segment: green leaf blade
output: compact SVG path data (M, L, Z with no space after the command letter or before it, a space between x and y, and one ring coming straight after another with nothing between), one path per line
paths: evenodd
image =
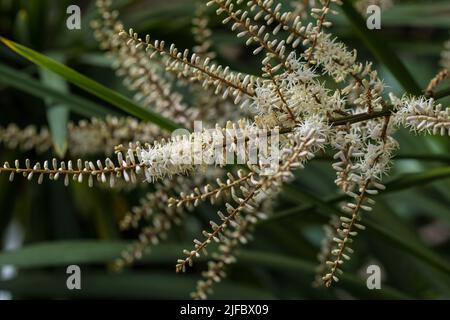
M7 46L18 54L26 58L30 61L57 74L73 84L105 101L127 113L144 121L148 121L153 123L164 129L171 131L180 128L178 124L156 113L141 107L129 99L106 87L70 68L31 49L0 36L0 40Z

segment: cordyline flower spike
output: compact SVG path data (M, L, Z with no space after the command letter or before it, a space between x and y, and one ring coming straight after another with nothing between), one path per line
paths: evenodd
M261 75L244 74L218 64L205 9L197 9L192 30L196 46L191 50L181 50L160 40L154 40L148 35L142 38L130 28L127 32L108 0L97 0L100 19L92 23L94 34L100 45L113 60L118 74L144 108L150 108L190 129L195 128L194 120L203 120L208 128L167 138L159 128L127 118L85 121L69 126L69 149L72 155L84 155L116 153L116 160L76 161L24 162L4 163L0 173L7 173L12 181L17 174L41 184L46 176L53 180L63 179L66 185L72 180L94 184L94 180L114 186L118 185L133 186L141 183L154 184L154 191L149 193L125 217L121 223L122 229L143 227L138 241L123 252L116 266L124 267L143 255L150 247L164 240L172 226L182 224L187 214L204 201L222 207L210 224L176 262L176 271L183 272L215 242L219 244L192 297L205 300L212 291L213 285L226 277L226 266L236 261L239 246L251 240L255 223L271 214L272 200L280 193L283 185L294 179L294 171L301 169L326 148L334 149L335 183L349 198L342 207L342 216L334 218L327 228L316 283L328 287L337 282L353 252L351 243L364 228L364 214L370 212L375 202L372 197L385 189L382 179L389 171L393 154L399 146L393 136L398 128L405 127L414 132L450 135L450 111L429 97L409 96L385 98L385 86L371 62L358 62L357 50L350 50L331 33L329 15L337 14L336 7L342 3L338 0L322 0L296 7L294 12L284 11L281 2L273 0L212 0L208 2L246 45L251 46L254 55L261 56ZM22 131L15 126L0 129L0 142L9 147L46 151L51 145L50 136L45 128L38 132L33 126ZM430 92L446 77L441 72L431 83ZM188 87L191 96L185 98L178 87ZM442 54L444 68L448 68L448 50ZM243 160L239 168L229 167L238 159ZM261 150L252 162L250 150ZM373 1L360 1L360 6L365 6ZM228 163L228 155L232 155L233 163Z

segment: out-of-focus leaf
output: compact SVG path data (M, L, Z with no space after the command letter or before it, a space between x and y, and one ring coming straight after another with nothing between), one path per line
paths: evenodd
M311 281L313 280L313 276L316 271L316 265L313 263L294 258L271 253L251 251L247 250L241 250L239 256L239 260L241 263L245 263L281 270L291 270L303 275L307 275L311 276ZM382 292L375 290L368 292L372 297L383 298L403 299L407 299L408 296L394 289L384 286ZM368 291L365 282L354 276L349 274L345 274L341 276L342 281L338 284L346 288L359 288Z
M110 68L112 64L112 60L107 57L107 56L103 54L91 53L85 53L87 54L80 55L78 58L78 62L91 66L98 67L106 68Z
M19 268L32 268L54 266L66 266L72 264L86 264L105 263L114 259L129 244L122 242L113 242L81 241L69 241L54 243L43 243L29 246L14 251L1 253L0 256L0 265L13 265ZM239 252L239 260L246 264L259 265L280 270L292 270L304 272L305 274L312 275L315 273L315 264L295 258L269 253L244 250ZM146 257L145 261L156 263L169 263L173 262L185 246L173 245L161 245L154 248L152 254ZM362 280L350 275L343 276L343 284L353 287L365 287L365 283ZM394 290L384 287L382 295L374 294L378 297L405 298L407 297ZM120 282L112 274L108 276L112 284L116 280ZM175 279L179 279L181 286L185 277L176 276ZM16 281L21 281L27 276L22 274ZM187 290L192 290L193 282ZM83 274L83 281L87 283L85 277ZM223 285L217 287L218 291ZM124 274L125 279L128 274ZM14 286L9 287L14 290ZM38 294L34 290L33 294Z
M63 271L59 274L43 273L23 273L15 279L0 282L2 290L8 290L13 294L45 298L87 298L91 299L100 298L143 299L189 299L189 294L195 287L197 279L191 276L153 272L149 273L143 272L129 272L118 274L109 274L102 272L82 271L81 290L68 290L66 285L67 277ZM212 297L216 299L227 299L231 296L236 299L274 299L271 294L256 288L228 282L224 282L215 288L215 292Z
M448 178L450 177L450 166L446 167L441 167L435 168L422 172L409 174L405 174L391 181L387 185L387 190L390 192L402 190L406 188L410 188L416 186L422 186L425 184L438 180Z
M414 1L402 3L401 1L397 1L395 5L382 11L382 28L405 27L411 27L418 28L422 27L437 28L450 28L449 12L450 6L447 1ZM349 23L340 15L330 17L335 24L341 27L347 27L348 29ZM363 17L366 16L363 12ZM433 40L432 38L427 41Z
M155 29L164 30L165 32L170 31L183 32L191 25L191 16L195 9L195 3L188 1L172 1L159 4L157 7L149 7L148 10L140 10L133 14L130 14L126 17L124 17L124 23L128 26L133 26L136 31L148 30ZM172 23L168 24L166 19L171 19Z
M47 9L49 4L47 0L28 0L22 3L27 13L29 21L29 28L30 40L33 46L34 47L38 48L42 47L45 42L44 40L46 35L47 27L47 22L46 15L48 11Z
M403 3L396 4L391 8L383 13L383 26L402 26L425 27L433 27L450 28L450 4L446 2L437 3L429 2L416 2L418 3L413 3L401 4Z
M397 246L387 245L383 238L373 233L374 236L368 237L370 246L375 252L376 258L380 260L382 266L387 269L388 278L391 283L403 291L412 293L420 293L422 298L436 297L440 293L448 296L450 285L450 275L435 272L433 268L427 263L423 263L408 252ZM420 247L424 247L424 244L405 219L400 218L383 199L379 199L370 218L379 223L383 223L385 228L388 229L406 241L414 244ZM440 290L437 290L438 287L434 282L440 282ZM431 288L435 288L436 292L427 292ZM428 276L433 273L433 277ZM372 231L369 228L368 233Z
M394 157L394 161L397 160L417 160L432 161L448 163L450 164L450 155L444 154L427 154L401 153L403 154L399 154Z
M29 29L29 19L28 15L26 11L22 9L17 13L15 21L15 36L18 40L27 45L29 45L30 40Z
M24 73L11 68L4 65L0 64L0 82L41 98L50 98L54 101L66 104L73 111L83 116L103 118L107 115L120 115L116 111L111 111L104 107L81 97L71 94L64 94L59 91L44 85L41 82L34 79Z
M2 252L0 255L0 265L12 265L23 268L29 268L49 266L59 266L68 265L74 263L105 263L114 260L126 246L128 244L121 242L80 241L64 241L43 243L32 245L13 251Z
M63 104L52 101L49 97L45 101L47 108L47 118L49 125L52 141L56 154L61 158L63 158L67 150L67 127L69 116L69 110L67 106ZM45 85L59 91L64 94L69 94L69 89L67 83L60 77L44 68L39 68L41 80ZM53 58L59 61L64 61L64 56L60 55L53 55Z
M404 152L406 153L400 153L395 155L393 159L395 160L393 161L404 160L413 160L430 161L448 163L450 164L450 155L444 154L416 153L408 153ZM331 155L326 154L328 155L320 156L316 157L315 160L326 161L334 161L333 156L333 155L329 154Z
M396 191L401 191L416 186L421 186L441 179L450 178L449 167L441 167L439 168L434 168L424 172L414 173L408 173L400 176L386 183L386 190L382 192L384 194ZM269 217L270 218L261 222L262 223L267 223L273 220L279 220L291 217L294 215L307 211L314 207L310 205L302 202L300 206L288 209L273 216ZM335 195L323 201L329 205L346 199L346 195ZM286 189L292 191L296 189L291 186L286 186ZM287 194L290 199L294 201L295 195L289 197L289 191ZM413 180L414 184L409 183Z
M94 221L97 237L99 240L108 240L117 238L119 234L115 211L119 211L123 214L127 213L128 208L124 202L122 195L117 193L105 193L93 190L87 186L82 184L71 184L70 188L74 202L79 211L92 221Z
M107 263L116 259L120 254L131 243L123 241L106 241L84 240L73 240L69 241L45 242L34 244L12 251L0 252L0 265L13 265L20 268L32 268L54 266L62 266L75 263L84 264L96 264ZM142 262L159 263L173 263L185 247L190 245L162 244L154 247L151 253L143 258Z
M437 99L441 99L445 97L450 96L450 87L448 87L437 91L434 96Z
M27 47L23 46L5 38L1 37L1 41L14 51L32 62L57 74L73 84L111 104L129 114L142 120L154 123L164 129L169 130L174 130L180 127L179 125L159 114L143 108L136 104L131 100L104 86L74 70Z

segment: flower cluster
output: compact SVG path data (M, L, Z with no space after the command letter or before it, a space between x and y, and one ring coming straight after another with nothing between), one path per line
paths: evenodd
M417 132L423 132L444 135L450 135L450 108L445 108L440 104L436 104L433 98L428 99L421 97L418 98L405 96L402 100L394 99L394 103L397 109L398 109L394 115L394 119L397 124L407 127Z
M323 149L328 135L328 126L317 117L313 117L304 121L290 133L285 146L281 151L280 160L280 164L271 175L262 175L258 174L260 170L251 166L250 167L255 173L252 175L248 175L246 179L242 179L240 187L240 194L232 192L232 199L235 204L225 203L226 213L219 211L218 215L221 221L219 224L211 220L212 231L203 231L204 241L194 240L194 249L185 251L186 258L178 260L176 267L177 271L184 271L187 265L192 265L194 258L201 256L200 255L212 241L219 242L227 237L225 232L230 225L235 226L239 225L237 220L241 212L245 212L246 214L255 213L265 200L272 198L278 194L283 183L290 181L293 177L292 171L296 169L303 168L303 163L312 159L317 151ZM232 191L235 186L231 186Z
M9 173L11 181L18 173L31 180L36 175L40 184L46 175L53 181L62 176L66 185L70 179L94 185L94 179L114 186L119 178L127 184L146 183L153 184L155 190L143 198L120 223L123 229L136 228L147 221L137 242L125 251L117 265L122 268L141 256L149 247L164 239L173 225L180 224L187 213L201 203L207 201L222 206L201 239L194 239L192 249L186 249L176 263L176 271L183 272L215 242L219 243L218 249L193 294L194 298L205 299L212 291L213 284L222 280L226 274L226 266L236 260L236 251L251 238L255 223L270 214L272 200L280 193L283 185L293 180L295 171L301 169L319 153L328 148L334 151L335 184L349 197L342 207L343 216L335 218L327 229L327 238L321 251L318 283L328 287L338 281L345 261L350 259L352 241L363 229L363 212L371 211L375 202L372 197L385 188L381 180L388 172L398 143L393 136L398 127L405 127L417 132L450 135L450 111L430 98L409 96L385 98L385 85L370 62L359 62L356 50L350 50L327 30L332 26L327 16L338 12L332 7L341 5L340 0L322 0L303 3L303 15L283 10L280 3L273 0L212 0L208 2L231 28L253 51L254 56L262 55L260 75L249 75L234 71L217 63L205 10L199 9L193 21L195 47L191 50L179 50L175 45L152 39L149 35L141 37L132 29L125 31L109 0L98 0L97 5L101 19L93 23L97 40L113 59L118 73L144 108L151 108L189 129L195 129L195 120L202 119L209 128L169 137L153 126L129 119L94 120L69 127L70 146L74 154L90 155L92 150L108 153L106 149L116 150L117 160L62 162L55 161L32 164L28 159L23 168L17 160L13 166L6 162L0 172ZM48 149L50 144L48 132L44 130L29 144L25 144L36 131L23 131L13 127L0 131L0 141L7 135L11 147ZM175 89L184 85L193 99L186 99Z

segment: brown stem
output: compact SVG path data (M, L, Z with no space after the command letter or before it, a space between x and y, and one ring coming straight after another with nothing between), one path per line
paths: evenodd
M392 107L386 107L386 108L380 111L378 111L370 113L362 113L356 114L349 116L336 118L332 118L328 119L329 124L333 126L340 126L364 121L380 117L384 117L389 116L391 115L393 110Z
M440 82L446 79L450 78L450 70L446 69L443 69L431 79L425 91L426 96L429 97L434 97L435 93L434 92L435 88L437 87Z
M306 59L309 66L311 63L310 59L311 60L316 44L317 46L318 35L321 31L326 15L327 10L323 11L320 17L317 22L317 27L318 29L316 34L313 40L313 42L310 48L310 50L307 59ZM330 0L328 0L324 6L323 5L324 10L325 8L328 9L330 5Z

